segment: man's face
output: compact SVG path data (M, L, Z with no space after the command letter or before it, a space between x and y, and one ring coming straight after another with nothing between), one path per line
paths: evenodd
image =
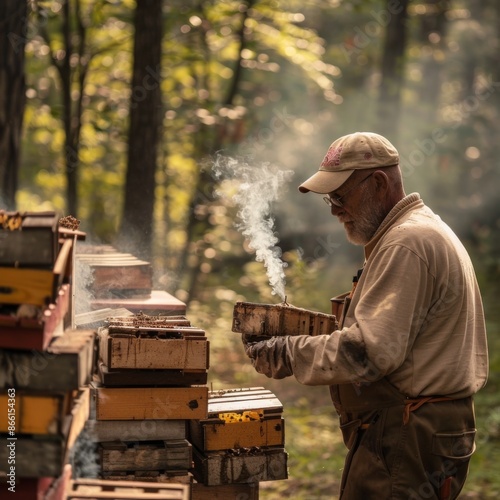
M329 193L330 198L335 199L341 199L342 208L332 204L331 211L344 226L348 241L356 245L366 245L371 239L385 217L384 207L376 195L374 180L372 176L367 177L365 173L365 176L360 176L353 179L353 176L335 192Z

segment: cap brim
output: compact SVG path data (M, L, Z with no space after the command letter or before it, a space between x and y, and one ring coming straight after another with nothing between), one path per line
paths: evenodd
M305 193L309 192L309 191L320 194L327 194L336 190L343 184L344 184L354 171L355 170L348 170L336 172L322 171L320 170L313 175L299 186L299 191Z

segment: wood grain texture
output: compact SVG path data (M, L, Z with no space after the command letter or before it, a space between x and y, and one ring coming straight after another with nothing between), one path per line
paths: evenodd
M121 443L101 443L99 446L99 453L101 461L101 467L104 472L119 471L146 471L187 470L192 467L192 447L188 440L171 440L162 442L146 443L136 443L131 446L127 446Z
M255 447L284 446L284 434L285 424L283 418L273 418L268 420L243 422L227 423L222 422L216 423L206 422L198 423L201 433L192 432L193 443L202 451L213 451Z
M112 388L96 387L92 389L95 408L95 416L97 420L107 420L184 419L203 419L207 417L207 409L208 387L168 387Z
M313 335L330 334L338 328L338 322L335 316L319 312L299 308L286 304L259 304L243 302L237 302L233 309L233 316L232 331L254 336Z
M55 291L56 277L51 270L19 268L9 268L5 267L0 269L0 303L13 304L30 304L38 306L43 306L55 300Z
M113 420L109 421L87 420L86 427L90 439L96 442L122 441L126 442L137 441L143 442L150 441L163 441L175 439L186 439L187 435L186 420L135 420L121 421Z
M197 481L209 486L236 483L252 483L256 482L287 479L288 475L287 464L287 454L284 449L269 449L249 452L236 455L226 452L211 452L203 454L199 452L194 448L193 452L195 464L193 471L194 476Z
M122 481L138 481L158 483L171 483L188 485L192 485L193 481L192 475L187 471L183 471L181 470L177 471L134 471L133 472L127 471L123 471L101 472L100 477L105 480Z
M168 339L137 337L131 335L125 336L117 336L109 335L105 332L99 332L102 360L110 369L156 369L199 370L208 368L208 357L209 349L207 340Z

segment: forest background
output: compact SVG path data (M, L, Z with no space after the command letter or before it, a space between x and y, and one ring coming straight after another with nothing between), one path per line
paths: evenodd
M332 498L338 487L345 452L326 388L305 388L291 379L272 381L255 373L243 353L239 335L231 332L232 309L237 300L278 304L283 298L273 293L264 265L246 229L245 214L256 214L268 232L264 247L278 263L286 278L284 292L290 304L329 313L330 297L349 289L352 276L362 261L362 250L349 244L319 196L299 194L296 186L316 170L332 140L349 132L368 130L386 135L399 148L407 192L416 191L457 232L473 258L486 309L492 369L487 387L477 396L478 444L463 498L498 498L500 483L496 468L500 458L499 251L500 206L498 199L500 144L500 3L493 0L354 0L245 0L198 1L164 0L5 0L0 7L0 209L53 210L78 217L90 244L109 244L152 261L156 288L166 290L187 303L190 321L206 329L211 341L210 385L215 389L262 385L274 391L284 404L290 479L262 485L262 498ZM247 200L235 199L234 194L250 192Z

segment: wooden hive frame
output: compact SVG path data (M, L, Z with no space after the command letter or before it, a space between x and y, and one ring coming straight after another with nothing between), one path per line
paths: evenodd
M331 333L338 328L338 322L336 317L332 315L295 307L286 303L278 304L262 304L243 302L238 302L234 305L232 331L252 336L258 336L307 335L312 336Z
M126 500L130 499L139 500L190 500L190 494L189 486L182 484L160 483L125 481L117 481L90 479L78 479L70 482L63 500L77 500L90 499L99 500L103 499L120 500Z

